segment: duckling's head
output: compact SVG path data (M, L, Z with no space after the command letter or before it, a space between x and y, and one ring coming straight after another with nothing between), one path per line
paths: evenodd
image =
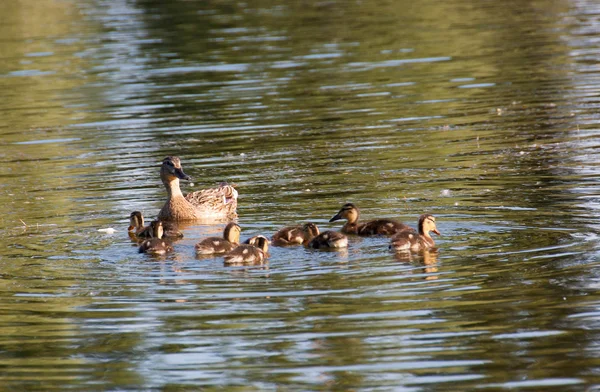
M130 224L128 228L128 231L132 231L136 229L140 228L144 226L144 219L142 213L139 211L135 211L130 214Z
M257 235L257 236L251 238L249 242L251 246L252 245L260 249L265 253L269 250L268 249L269 240L265 237L261 235Z
M155 220L150 223L152 237L160 239L163 237L164 231L163 223L159 220Z
M436 226L436 220L434 216L429 214L424 214L419 217L418 230L419 228L419 234L427 235L432 232L438 235L441 235Z
M303 231L305 235L305 241L307 241L319 235L321 233L320 232L317 226L313 223L308 222L310 223L305 223L303 226Z
M161 179L165 182L170 182L176 179L182 179L186 180L191 181L191 177L184 173L182 168L181 163L179 158L175 156L169 156L164 158L161 166Z
M349 223L353 223L357 221L359 217L359 209L352 203L345 203L342 207L338 213L328 221L331 222L342 219L346 219Z
M229 242L234 243L239 243L241 230L241 227L237 224L233 222L231 222L225 226L223 234L224 238L228 240Z

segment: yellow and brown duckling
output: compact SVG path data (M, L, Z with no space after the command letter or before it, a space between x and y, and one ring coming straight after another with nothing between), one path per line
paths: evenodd
M128 231L135 234L138 238L152 238L152 231L151 226L144 226L144 217L140 211L135 211L130 214L130 224L128 228ZM163 222L164 237L173 238L183 238L183 233L179 231L176 225L170 222Z
M431 237L430 232L441 235L436 226L436 220L434 216L429 214L424 214L419 217L418 226L418 232L413 229L403 231L395 235L391 240L390 248L398 252L405 252L409 251L416 252L427 249L433 248L435 245L434 239Z
M139 251L141 253L145 253L157 255L162 255L167 253L173 250L172 246L168 242L163 239L163 222L157 220L151 222L150 226L152 231L152 238L145 240L140 244Z
M359 224L358 221L360 214L359 209L352 203L345 203L338 213L331 218L329 222L333 222L342 219L346 219L347 221L342 228L340 232L347 234L356 234L361 236L380 235L390 236L404 230L410 229L410 227L402 223L392 219L380 219L369 221L365 223Z
M223 233L223 237L209 237L202 240L195 245L196 253L199 254L221 254L229 252L239 244L241 229L239 225L233 222L231 222L225 226Z
M272 237L271 241L273 245L278 246L283 246L300 245L304 243L305 238L305 234L304 229L302 225L295 226L285 227L277 231Z
M325 231L321 233L316 225L312 223L307 223L303 225L303 229L305 237L304 243L307 247L315 249L333 249L346 248L348 245L348 239L344 234L334 231Z
M179 185L179 179L191 181L191 177L184 173L179 157L169 156L164 159L162 164L160 173L161 179L168 193L168 198L158 215L159 219L165 221L216 221L231 220L237 217L236 213L238 192L231 185L223 184L216 188L211 188L189 193L184 198Z
M262 264L268 255L268 245L269 241L265 236L260 235L251 238L248 240L248 244L239 245L224 256L224 265L253 265Z

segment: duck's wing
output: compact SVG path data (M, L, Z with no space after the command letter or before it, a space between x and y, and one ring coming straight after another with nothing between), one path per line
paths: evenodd
M185 199L197 208L204 210L210 210L230 216L236 216L237 201L238 193L233 186L224 184L216 188L210 188L192 192L186 195Z

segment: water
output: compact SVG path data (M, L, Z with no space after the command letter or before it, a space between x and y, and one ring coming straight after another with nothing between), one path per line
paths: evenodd
M525 390L590 391L600 388L597 362L600 338L599 253L598 118L600 8L593 1L472 2L468 1L258 2L66 1L38 0L2 3L0 54L1 209L0 266L0 379L6 388L18 390L182 390L192 388L239 390ZM166 197L158 176L160 160L167 155L179 155L195 186L183 185L184 192L228 181L238 184L242 238L299 222L314 221L322 228L341 228L341 222L327 223L345 201L357 203L364 219L393 217L414 225L419 213L433 213L439 224L438 251L405 258L390 254L385 238L351 238L348 251L320 252L297 248L272 248L268 264L260 267L225 267L221 258L196 259L193 245L202 237L219 233L223 225L186 225L173 254L161 259L140 255L126 234L129 212L140 209L148 218L156 215ZM97 230L115 227L112 235Z

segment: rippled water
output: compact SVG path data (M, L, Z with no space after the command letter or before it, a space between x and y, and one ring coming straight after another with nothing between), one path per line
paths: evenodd
M28 0L0 4L5 23L0 24L0 113L2 235L0 239L0 379L5 388L20 390L181 390L200 386L208 390L508 390L600 390L600 351L599 174L600 7L592 1L473 2L464 0L438 1L205 2ZM157 214L166 196L158 175L161 159L178 154L195 185L184 184L184 192L228 181L237 184L242 238L311 220L322 228L339 229L342 223L327 223L345 201L357 203L365 219L391 216L414 225L419 213L432 212L439 222L438 250L408 258L390 254L386 238L351 238L348 251L322 252L297 248L272 248L268 264L260 267L225 267L221 258L196 259L193 246L200 238L221 232L222 225L187 225L174 253L162 259L140 255L126 233L130 211L141 210L149 218ZM113 227L114 235L97 231Z

